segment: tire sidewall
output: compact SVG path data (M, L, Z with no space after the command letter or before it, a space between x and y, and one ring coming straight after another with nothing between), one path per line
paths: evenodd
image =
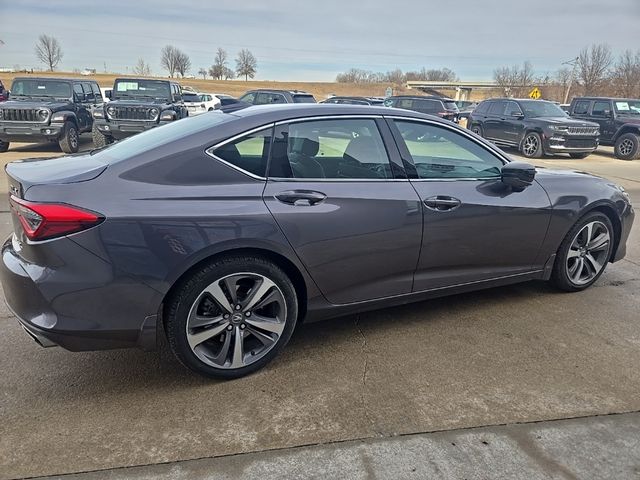
M608 261L599 273L591 280L585 284L578 285L572 282L567 273L565 268L570 247L577 233L588 223L595 221L599 221L606 225L609 230L610 240L609 259L611 258L613 246L615 242L615 234L612 223L608 216L600 212L589 212L579 219L568 232L558 250L553 272L552 279L556 286L566 291L581 291L587 289L597 281L606 269Z
M481 137L483 137L483 131L481 126L476 124L471 127L471 131L475 134Z
M615 156L620 159L627 160L632 160L638 157L638 155L640 152L640 136L632 133L625 133L619 137L615 143L614 150ZM621 143L627 139L632 140L634 147L630 153L626 155L622 155L619 150Z
M542 145L542 139L540 135L536 132L527 132L524 136L522 142L520 150L523 155L527 158L538 158L542 157L543 150ZM524 146L526 139L531 136L537 137L538 143L538 148L533 154L529 154L525 153Z
M244 376L260 369L272 360L284 347L288 342L295 328L298 314L298 304L295 289L286 274L276 265L261 258L237 257L230 257L208 265L195 272L177 289L176 293L168 305L165 315L166 320L165 325L170 345L174 353L184 365L200 374L215 378L230 379ZM284 330L277 343L266 355L250 365L237 369L223 369L214 367L203 362L194 354L188 343L186 332L186 324L190 309L202 291L209 285L215 281L226 276L241 272L247 272L260 274L272 280L281 290L287 306L287 316Z
M60 144L61 149L66 153L77 153L79 149L79 135L78 130L73 122L69 121L65 121L63 128L63 135ZM75 132L76 143L74 148L71 140L72 138L72 132Z

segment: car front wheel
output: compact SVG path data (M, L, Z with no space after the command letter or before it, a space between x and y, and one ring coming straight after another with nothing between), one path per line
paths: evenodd
M582 153L571 153L569 154L571 158L576 159L582 159L586 158L589 154L589 153L580 152Z
M230 256L213 262L199 269L179 287L167 304L165 312L165 323L167 335L172 351L185 366L205 376L227 379L240 377L251 373L261 368L271 361L287 343L294 329L299 311L295 290L288 276L276 265L260 257L240 256Z
M479 125L473 125L471 129L472 132L481 137L483 136L483 134L482 127Z
M551 279L552 283L561 290L572 292L583 290L592 285L604 271L610 259L614 240L614 233L611 222L607 216L600 212L593 212L587 214L578 221L567 234L558 251Z
M68 154L77 153L79 149L79 136L77 128L75 124L70 121L66 121L63 126L62 132L62 136L59 141L59 145L62 151Z
M632 160L638 158L640 155L640 136L633 133L625 133L616 140L614 148L615 157L626 160Z
M95 124L92 129L92 137L93 143L95 148L101 148L113 143L113 139L104 135L97 129Z
M540 158L543 152L542 147L542 143L541 138L539 134L535 132L531 132L526 134L522 142L521 147L521 151L525 157L530 158Z

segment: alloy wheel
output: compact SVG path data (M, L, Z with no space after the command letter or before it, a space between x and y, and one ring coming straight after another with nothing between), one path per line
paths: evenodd
M535 135L531 134L526 137L523 143L522 152L527 156L533 156L538 151L539 145L539 138Z
M187 341L193 353L204 363L221 369L235 369L248 366L266 355L277 343L283 333L287 316L285 299L281 290L271 279L256 273L239 273L223 277L213 282L200 293L190 308L186 325Z
M634 145L632 141L628 139L625 139L620 143L618 148L619 152L620 155L625 156L630 155L633 150Z
M567 275L573 284L578 285L583 285L592 281L604 269L609 258L611 247L611 235L608 227L603 223L599 221L595 221L586 224L577 233L572 242L567 255L566 266Z

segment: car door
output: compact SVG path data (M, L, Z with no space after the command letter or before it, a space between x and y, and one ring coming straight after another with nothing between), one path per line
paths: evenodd
M501 128L503 136L503 140L507 143L515 145L519 145L522 138L523 138L525 130L524 125L524 115L518 103L514 101L507 101Z
M612 102L609 100L595 100L593 104L589 120L598 123L600 126L601 138L606 141L611 141L616 132L615 120L613 114Z
M492 140L499 141L504 140L503 126L504 114L506 106L506 101L499 100L491 103L485 118L483 125L484 137Z
M422 237L422 216L419 198L406 177L396 150L386 147L393 143L388 127L381 118L365 117L340 117L293 121L276 127L270 163L269 176L264 193L264 201L292 246L325 297L334 304L344 304L409 293L418 259Z
M78 127L80 132L88 130L91 120L89 109L90 109L89 104L88 95L94 96L90 89L90 87L88 92L84 90L82 83L74 83L74 100L76 113L76 117L78 121Z
M505 161L496 153L461 130L437 123L396 118L390 124L396 136L402 157L413 163L418 177L410 180L422 200L424 220L423 244L414 282L414 291L421 291L527 273L543 267L535 262L545 237L551 214L550 202L546 193L536 182L519 193L501 183L500 170Z

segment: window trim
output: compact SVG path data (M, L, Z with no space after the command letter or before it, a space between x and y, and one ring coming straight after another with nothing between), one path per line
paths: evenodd
M230 167L237 171L257 180L266 181L267 177L263 177L243 169L229 162L214 154L213 151L229 143L231 143L241 138L266 129L271 128L273 137L273 129L276 124L272 122L256 128L243 132L211 146L205 149L205 154ZM269 162L268 161L264 171L268 174ZM271 155L269 150L269 160ZM271 143L273 143L273 138Z
M513 161L495 147L480 142L470 134L460 127L454 127L438 121L393 115L394 116L385 116L386 119L397 120L428 124L429 125L447 129L455 133L461 134L489 153L493 155L505 165ZM400 141L402 146L396 145L399 151L403 162L408 163L412 166L412 170L415 171L415 163L395 123L391 122L394 125L390 127L394 136L400 136L396 140L396 144ZM487 177L467 177L445 178L421 178L417 177L408 179L412 182L417 181L421 182L448 181L479 181L494 180L502 177L501 176ZM404 155L405 151L408 155L407 159Z
M577 100L574 105L573 112L576 115L589 115L591 110L592 104L593 102L590 100ZM582 112L576 112L576 110L579 104L583 103L587 104L586 105L586 111Z

